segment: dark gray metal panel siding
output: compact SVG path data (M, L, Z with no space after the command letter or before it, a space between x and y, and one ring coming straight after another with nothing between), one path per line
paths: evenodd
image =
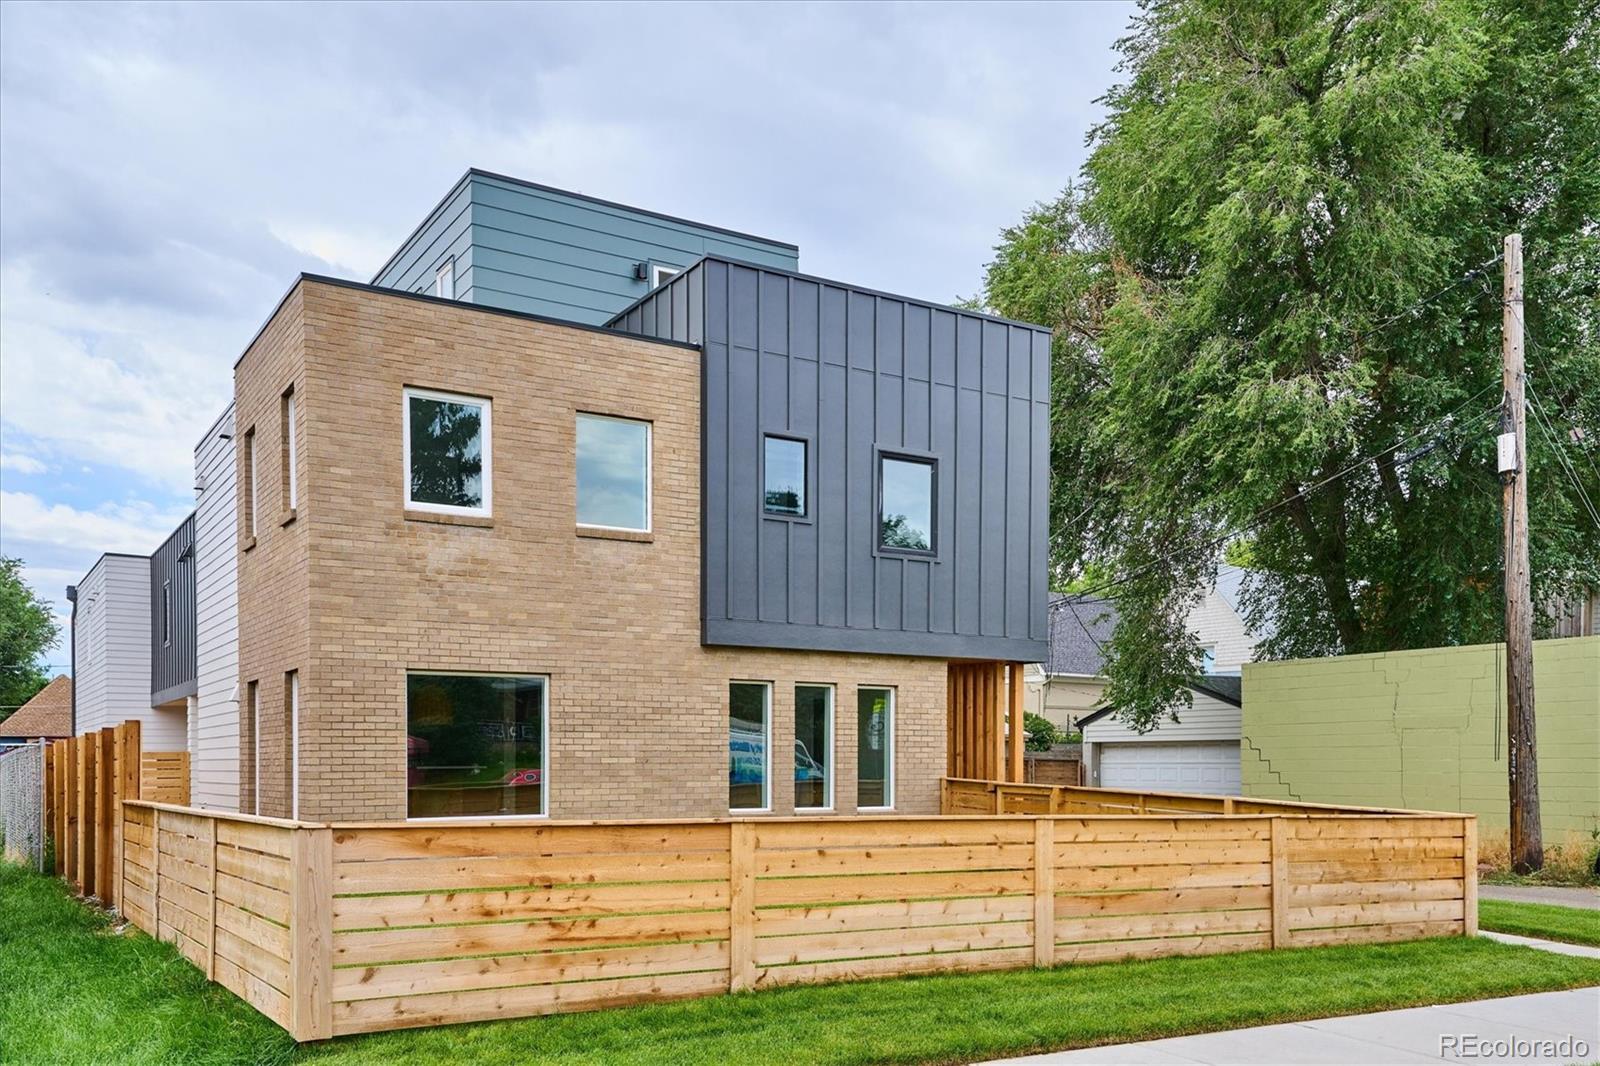
M157 705L197 693L197 664L196 591L194 557L195 518L192 513L150 558L151 594L151 704Z
M703 637L712 644L1040 661L1046 643L1049 331L751 265L709 259L617 318L617 327L703 345ZM878 450L926 453L937 458L935 557L919 559L876 552ZM762 436L769 431L800 436L811 441L812 514L807 522L763 516L759 480ZM673 314L681 297L689 299L691 327L680 334ZM703 329L691 308L703 303Z

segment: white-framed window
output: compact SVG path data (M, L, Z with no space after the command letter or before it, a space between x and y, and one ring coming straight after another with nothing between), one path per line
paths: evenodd
M682 272L680 268L658 263L652 263L650 267L650 287L654 289L669 281Z
M796 811L826 811L833 809L833 762L835 703L833 685L797 684L795 690L794 806Z
M581 412L576 417L576 518L578 526L648 533L651 528L652 457L651 426L650 422Z
M288 671L285 678L286 701L286 710L290 725L291 759L291 818L298 820L300 816L300 691L298 671Z
M858 691L857 754L857 810L888 810L894 808L895 689L886 687L860 687Z
M261 812L262 777L261 772L261 736L259 682L251 679L247 684L247 699L250 714L252 741L252 756L253 814L259 816Z
M1201 672L1204 674L1211 674L1215 672L1215 649L1214 645L1206 645L1201 647L1202 659L1202 665Z
M282 396L282 424L285 478L284 490L287 509L292 511L298 507L298 472L296 440L297 405L295 392L291 386Z
M168 648L171 644L171 599L170 580L164 580L161 593L161 629L163 646Z
M548 815L548 676L533 674L477 674L420 671L407 673L407 815L408 819L544 817Z
M731 811L757 812L770 810L771 683L735 681L729 685L729 807Z
M456 292L453 257L447 259L436 269L433 295L448 299L456 299Z
M420 511L481 516L492 514L492 415L490 399L408 387L403 390L403 446L406 508Z

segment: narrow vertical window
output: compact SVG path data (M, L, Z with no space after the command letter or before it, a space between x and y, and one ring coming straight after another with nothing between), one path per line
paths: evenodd
M252 749L250 778L253 796L253 813L258 816L261 814L261 740L259 692L258 681L252 680L247 683L247 694L246 701L249 715Z
M171 646L171 599L170 580L165 580L162 587L161 600L161 626L162 642L164 647Z
M547 761L547 678L535 675L476 675L416 673L407 675L407 817L414 818L537 816L548 814Z
M447 299L456 299L456 288L454 270L454 261L451 257L437 268L435 276L434 295Z
M300 782L301 778L300 757L300 709L298 671L290 671L285 674L285 713L290 725L291 767L291 818L296 819L300 818Z
M804 440L772 435L764 438L763 458L763 508L766 513L803 518L807 513L807 483L808 467L807 444Z
M298 504L298 482L296 436L297 406L295 393L292 387L283 394L281 405L281 423L283 443L283 464L284 476L283 493L286 511L294 511Z
M245 509L246 537L256 537L258 526L257 495L257 473L255 439L255 429L252 427L245 432L243 439L244 463L244 484L243 489Z
M579 526L642 532L650 531L651 491L651 428L648 422L591 414L578 414L576 421L576 515Z
M859 688L858 693L857 809L888 809L893 807L894 713L894 690L887 688Z
M770 685L763 683L735 682L730 684L729 779L729 810L766 810L769 806L768 778L770 739Z
M879 548L891 552L931 554L935 551L934 509L935 467L933 461L883 454L880 458L879 487Z
M798 811L832 809L833 803L832 748L833 744L834 692L832 686L810 685L796 685L795 691L794 807Z
M492 416L490 400L411 388L403 390L405 413L403 428L406 484L405 504L408 508L433 512L488 516L492 509Z

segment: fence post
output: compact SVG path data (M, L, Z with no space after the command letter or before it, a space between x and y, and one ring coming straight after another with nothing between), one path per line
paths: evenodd
M333 868L332 829L325 828L296 828L291 832L290 1031L297 1041L328 1039L332 1036L332 922Z
M217 955L217 863L218 859L217 834L218 819L213 816L207 819L209 829L208 838L208 912L207 960L205 967L205 973L208 980L215 980L215 966Z
M115 905L117 889L113 876L113 855L116 831L113 820L115 811L114 794L114 738L112 728L106 727L96 732L96 839L97 845L95 867L97 894L103 906L109 909Z
M756 976L755 953L755 895L756 869L755 824L748 822L730 822L730 940L730 992L753 988Z
M89 733L78 737L78 848L77 889L80 895L91 895L95 891L94 870L95 848L94 829L96 772L94 735Z
M1055 922L1054 857L1054 819L1050 817L1035 818L1034 889L1034 966L1039 967L1050 967L1054 965Z
M1477 867L1478 837L1476 816L1466 816L1463 820L1463 890L1464 920L1463 933L1467 936L1476 936L1478 932L1478 872Z
M1287 825L1282 817L1274 816L1269 818L1271 843L1271 870L1270 879L1272 924L1271 948L1288 947L1289 937L1288 909L1289 882Z

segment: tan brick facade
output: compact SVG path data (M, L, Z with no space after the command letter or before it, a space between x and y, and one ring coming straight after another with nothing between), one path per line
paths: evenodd
M261 813L288 814L289 750L284 675L300 672L300 814L307 818L390 819L405 817L405 683L408 670L543 674L549 677L549 813L556 818L727 815L728 682L750 680L773 682L773 813L792 812L793 688L796 683L836 684L835 811L855 811L856 686L893 686L896 697L896 809L907 813L934 813L944 766L946 675L944 660L703 647L700 642L699 353L694 349L308 280L287 300L235 370L239 431L255 426L260 524L255 545L242 551L239 574L243 799L247 811L254 800L253 737L245 692L257 681L261 700ZM491 398L493 514L486 522L416 514L403 508L402 391L407 385ZM652 533L645 540L585 536L576 529L575 421L578 411L642 419L652 423ZM299 508L288 517L281 504L280 398L292 385L297 401Z

